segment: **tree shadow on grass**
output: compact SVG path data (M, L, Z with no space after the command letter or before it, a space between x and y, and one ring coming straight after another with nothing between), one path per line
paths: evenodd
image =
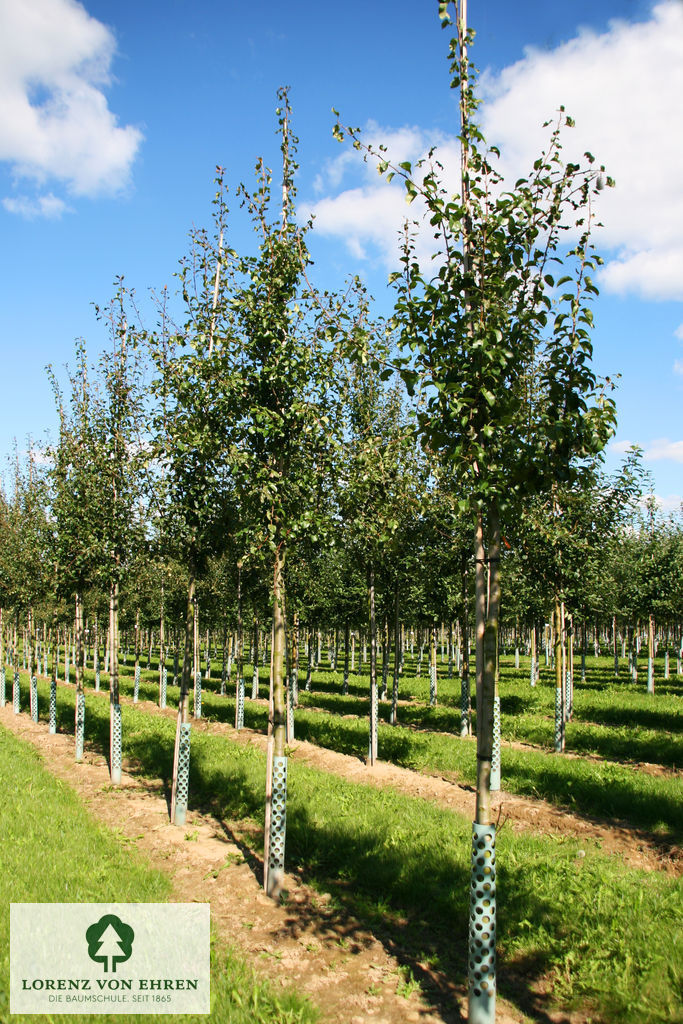
M427 1000L449 1023L461 1024L456 998L465 984L469 898L469 835L451 814L445 825L437 820L446 813L429 807L425 832L404 817L410 808L400 801L392 808L393 797L334 779L322 805L317 797L316 774L292 764L287 818L287 869L297 871L303 881L333 893L332 905L323 913L316 905L289 906L285 926L292 935L313 934L324 940L334 930L340 942L340 956L367 941L368 928L420 984ZM241 850L257 879L262 868L258 847L263 821L265 758L255 750L235 745L226 737L197 732L192 738L189 809L214 815ZM174 721L128 707L124 708L123 753L138 777L161 781L168 797L173 753ZM558 907L534 892L533 878L521 869L510 871L498 862L499 891L506 893L501 915L504 930L521 931L525 922L541 922L550 933L559 933L562 924ZM552 952L535 949L523 960L499 967L499 992L540 1024L559 1020L549 1014L538 985L552 967ZM87 744L106 754L110 737L107 700L90 700L86 720ZM58 705L59 728L73 730L73 690ZM259 823L253 842L236 834L230 822L249 820ZM383 809L367 816L366 807L372 803ZM328 813L330 807L340 810L336 817ZM390 804L389 819L383 810Z
M683 841L683 794L679 791L666 794L654 779L650 789L647 777L620 775L613 771L606 776L605 767L574 761L570 764L559 755L549 755L541 760L532 760L516 751L502 750L503 787L512 782L511 792L542 798L558 806L567 808L592 822L614 825L631 832L635 839L642 839L669 852Z
M655 706L651 709L620 706L609 706L601 704L584 703L574 708L574 720L606 725L621 726L634 728L639 727L667 732L683 732L683 715L660 711ZM653 698L653 704L656 700L656 693Z
M340 811L337 818L322 814L319 804L311 803L311 779L303 781L294 763L290 774L287 816L287 870L295 870L302 879L334 894L330 910L321 916L320 907L290 906L286 926L291 936L314 935L323 941L333 929L340 940L340 957L345 947L362 946L368 928L413 976L446 1021L461 1021L455 1001L456 991L466 983L467 937L469 906L469 835L458 836L459 853L437 841L431 843L404 823L400 805L381 829L371 820L364 822L360 807L368 801L386 804L381 794L334 781L325 805L334 807L337 793ZM254 818L263 825L264 759L255 767L252 752L244 766L226 765L211 749L217 738L200 737L191 758L190 807L224 820ZM532 881L520 871L510 875L503 869L500 882L515 893L506 917L517 925L536 918L549 928L561 926L557 907L534 894ZM505 966L500 967L499 990L539 1021L550 1021L532 987L521 993L518 976L508 978ZM540 979L549 969L550 957L539 953L527 979ZM243 842L243 853L259 882L262 860Z

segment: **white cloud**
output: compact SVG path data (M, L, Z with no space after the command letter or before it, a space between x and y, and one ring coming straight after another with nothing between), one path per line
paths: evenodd
M650 462L654 461L667 460L678 462L683 462L683 441L672 441L667 438L658 438L646 443L637 443L643 452L643 459ZM609 446L612 453L623 454L636 443L630 440L613 441Z
M683 505L683 496L675 494L671 494L664 496L657 494L653 494L654 500L658 509L665 514L680 511ZM643 497L640 502L641 507L646 508L647 497Z
M63 200L50 193L34 199L26 196L7 197L2 200L2 204L8 212L19 215L29 220L35 219L40 217L48 219L59 219L69 208Z
M317 193L338 189L346 177L361 178L362 184L319 200L304 207L305 215L315 214L315 232L342 238L353 256L358 259L367 259L376 254L388 268L396 270L405 220L412 225L423 220L425 210L419 199L407 206L405 189L399 175L389 184L378 175L375 161L370 157L365 163L360 152L350 148L328 163L313 185ZM438 145L438 160L443 165L442 180L451 192L459 187L459 148L456 140L436 133L429 134L414 126L406 126L398 130L383 129L371 120L363 131L363 141L375 150L385 146L382 156L395 167L406 160L415 165L418 160L427 158L430 149ZM434 249L429 230L422 230L417 237L417 254L420 260L427 260Z
M646 461L652 461L669 460L683 463L683 440L679 441L671 441L666 438L660 438L652 441L645 447L643 456Z
M630 440L623 440L621 441L617 441L611 442L609 446L610 450L618 454L623 454L625 453L634 446L634 442Z
M577 125L564 135L564 157L574 161L588 149L616 180L616 188L602 190L598 212L604 226L597 237L599 247L616 253L601 273L605 289L655 299L683 299L683 147L680 142L683 131L683 3L679 0L656 2L647 21L635 23L614 20L603 34L581 29L574 38L551 51L528 49L523 59L495 74L483 74L482 126L489 143L501 146L501 168L509 182L527 174L550 136L542 126L563 104ZM368 243L376 247L387 264L396 267L396 239L405 212L397 202L394 221L369 178L377 172L370 168L363 172L363 185L326 198L312 205L320 232L341 236L356 255L368 255ZM386 143L394 160L414 159L437 143L448 186L457 192L459 158L456 138L435 137L415 126L384 132L371 123L366 128L365 141ZM357 152L349 149L327 167L316 183L317 191L337 192L343 180L359 168ZM377 222L364 227L366 218L373 218L377 209Z
M62 182L70 194L92 196L117 193L128 184L132 162L143 137L135 126L119 126L115 115L110 111L103 90L110 80L110 69L115 50L115 40L109 28L90 16L77 0L0 0L0 160L10 163L16 179L33 182L39 188L48 180ZM56 209L51 197L43 195L36 201L45 216ZM26 215L26 203L21 196L4 208Z
M674 361L673 368L675 374L683 375L683 360L679 359Z
M571 159L589 149L616 180L616 189L603 191L598 211L604 227L600 233L600 245L617 249L617 260L605 268L602 279L606 288L618 292L633 292L652 299L683 299L683 148L680 143L683 121L680 98L683 93L683 4L678 0L665 0L653 6L649 21L630 24L614 20L603 34L582 30L576 37L552 51L528 50L524 58L496 76L486 75L484 81L487 100L483 107L483 127L489 143L501 144L506 167L516 175L524 173L538 152L545 136L539 125L563 104L578 126L565 137L565 155Z
M683 323L676 328L674 332L674 336L678 338L679 340L683 341Z

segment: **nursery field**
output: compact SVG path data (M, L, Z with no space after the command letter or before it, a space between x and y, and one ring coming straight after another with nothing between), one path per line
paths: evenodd
M120 792L108 784L109 712L107 689L96 695L92 673L86 673L86 758L73 764L74 688L58 686L58 736L47 736L49 683L38 680L39 724L29 721L28 678L22 674L21 713L0 709L1 770L12 796L3 813L3 909L12 901L189 898L211 901L215 934L212 1020L307 1021L317 1012L293 996L274 996L290 984L315 1003L324 1021L388 1020L455 1021L465 1019L470 843L476 763L475 743L459 736L460 682L440 663L437 707L429 707L429 683L408 656L400 682L399 725L387 725L390 703L380 703L379 763L368 767L368 677L352 673L346 697L341 695L343 676L321 663L308 691L300 684L294 739L290 738L286 860L287 886L278 906L261 894L268 669L260 670L259 698L245 703L245 728L235 732L235 695L220 696L220 666L202 686L202 718L193 724L188 820L181 830L167 824L178 689L168 685L168 709L158 710L158 666L142 672L138 704L134 706L132 669L121 665L124 779ZM565 755L552 753L554 690L549 668L531 689L528 662L501 657L502 791L494 796L497 822L499 1021L648 1022L681 1021L683 894L680 876L683 829L683 680L655 668L656 693L648 696L643 685L614 679L612 660L589 658L585 682L576 677L573 720L567 724ZM43 753L42 761L9 731L20 732ZM90 809L90 818L63 780L70 782ZM245 971L244 962L258 968L258 981ZM225 953L228 937L238 960ZM6 990L6 954L0 984Z

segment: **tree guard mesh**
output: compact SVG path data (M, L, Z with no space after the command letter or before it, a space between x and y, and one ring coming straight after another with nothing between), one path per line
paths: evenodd
M496 970L496 882L495 859L495 826L473 823L472 839L471 882L469 932L469 1005L468 1024L495 1024Z

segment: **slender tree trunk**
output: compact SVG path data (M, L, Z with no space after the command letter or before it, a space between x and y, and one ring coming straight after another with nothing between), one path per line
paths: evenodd
M559 596L555 597L553 618L554 638L554 648L555 692L555 752L563 752L565 747L565 718L563 672L562 616L562 608Z
M377 675L377 639L375 605L375 578L374 565L370 565L369 574L369 616L370 638L370 721L369 764L374 765L377 758L378 710Z
M37 675L38 671L37 662L37 636L36 631L35 616L32 608L28 609L28 664L30 684L30 713L33 721L38 721L37 688Z
M75 726L76 744L76 761L81 761L83 756L84 732L85 702L82 661L83 623L83 607L81 593L77 592L75 596L75 631L76 653L75 661L76 687Z
M111 645L110 660L111 671L110 676L110 770L112 783L116 785L121 781L122 762L121 709L120 705L118 656L119 652L119 585L117 581L112 584L110 591L110 641Z
M199 639L199 622L198 601L195 593L193 609L194 614L193 623L193 670L194 692L194 718L197 719L201 717L201 694L202 686L200 660Z
M395 584L394 597L394 666L392 694L391 724L398 725L398 710L399 678L401 662L401 644L400 623L399 584L397 579Z
M165 598L164 587L162 583L160 601L160 614L159 619L160 623L159 640L159 706L163 708L166 704L166 689L165 666L166 651L165 624Z
M348 695L349 675L350 640L350 631L348 617L345 621L344 630L344 660L343 683L342 694Z
M141 668L140 663L140 609L138 605L136 612L136 617L134 633L134 702L138 702L139 692L139 688Z
M188 795L187 784L189 773L189 698L193 669L193 651L195 612L196 562L193 552L189 560L189 570L188 593L186 608L184 652L177 720L173 772L171 807L171 822L179 826L185 825ZM187 744L187 776L185 765L185 744Z
M430 632L429 671L430 689L429 700L430 706L436 706L437 702L437 624L435 620L432 625Z
M264 868L264 886L266 893L274 899L278 898L283 887L286 827L286 801L287 759L285 755L286 729L286 708L284 675L285 661L285 594L284 583L285 547L282 541L276 552L273 583L273 631L272 654L272 766L269 759L266 798L270 805L267 809L268 835L267 844L267 858Z

